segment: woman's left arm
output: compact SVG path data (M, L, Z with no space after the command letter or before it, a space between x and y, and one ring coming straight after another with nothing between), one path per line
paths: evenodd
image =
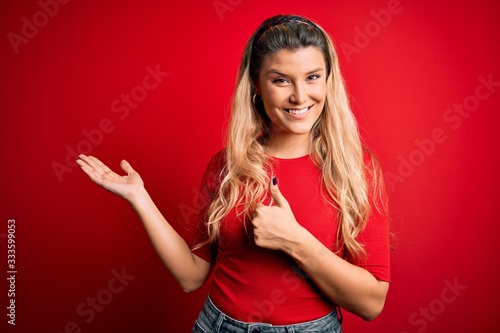
M336 255L296 221L291 209L288 203L281 193L277 185L270 184L270 191L276 206L256 205L252 222L254 229L255 242L260 247L283 251L292 257L317 286L334 302L341 307L359 316L365 320L372 320L380 314L384 305L389 286L388 282L378 280L369 272L363 268L352 264Z
M389 286L388 282L378 280L369 272L365 269L352 264L336 255L319 241L306 229L300 227L300 230L294 239L287 242L284 251L296 260L296 261L301 268L329 298L341 307L361 317L365 320L373 320L380 314L384 306L385 301Z

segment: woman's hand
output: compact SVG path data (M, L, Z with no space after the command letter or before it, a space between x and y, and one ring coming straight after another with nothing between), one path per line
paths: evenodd
M121 161L120 165L122 169L127 175L121 176L114 172L98 159L92 156L86 156L81 154L76 162L80 165L81 169L88 175L91 180L105 189L129 201L133 200L136 197L140 190L144 188L144 183L138 173L134 171L130 164L124 160Z
M255 243L260 247L288 252L293 243L295 238L300 234L302 228L296 220L288 202L282 194L277 186L271 180L270 189L271 196L275 204L274 206L268 206L261 204L256 204L252 221Z
M91 156L79 155L77 162L92 181L109 191L129 201L142 221L154 247L165 265L184 291L189 292L200 288L210 273L211 264L193 254L186 242L168 222L158 209L144 188L144 184L138 173L134 171L130 164L124 160L119 164L126 175L121 176L111 170L97 158Z

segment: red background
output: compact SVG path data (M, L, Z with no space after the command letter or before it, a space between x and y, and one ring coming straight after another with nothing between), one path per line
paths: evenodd
M194 193L208 159L221 145L238 63L247 39L262 20L277 13L295 13L313 18L329 32L339 48L340 61L363 136L379 155L390 184L395 250L392 255L392 283L383 314L370 323L345 313L345 332L498 332L499 265L496 256L498 252L498 129L500 97L499 8L495 1L458 1L402 0L382 25L374 19L394 1L367 1L355 5L348 1L278 1L219 0L226 5L217 12L213 1L74 1L59 5L58 12L44 21L39 2L8 0L0 4L1 64L0 121L1 191L0 214L1 281L1 326L11 332L65 332L118 332L188 332L204 300L206 289L187 295L181 293L156 256L143 227L127 203L93 185L79 169L67 166L58 178L53 165L66 165L67 148L94 154L117 170L120 159L125 158L140 172L151 195L172 224L182 232L186 216L192 212ZM6 324L7 219L16 219L17 262L16 299L16 327ZM89 297L112 295L106 289L113 278L112 269L136 277L112 297L88 324L76 308ZM139 95L148 67L170 73L145 96ZM142 100L127 114L113 111L112 102L133 91ZM8 36L22 35L25 16L32 23L35 16L39 32L14 47ZM465 102L469 110L451 120L448 109ZM108 133L96 134L102 119L108 119ZM94 144L86 144L85 130L94 133ZM496 82L496 86L482 87L480 77ZM458 284L462 289L450 290L449 284ZM482 101L474 97L478 88ZM433 139L435 128L442 133Z

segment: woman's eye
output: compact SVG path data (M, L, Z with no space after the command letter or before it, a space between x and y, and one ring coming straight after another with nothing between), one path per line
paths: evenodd
M282 78L277 78L273 80L273 83L280 84L284 84L288 82L286 79Z
M313 75L311 75L307 78L310 80L315 80L319 78L320 78L320 76L315 74Z

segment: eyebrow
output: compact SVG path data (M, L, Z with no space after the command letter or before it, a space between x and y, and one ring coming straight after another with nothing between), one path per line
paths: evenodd
M268 76L270 74L277 74L281 76L289 76L283 73L282 73L275 69L271 69L267 72ZM306 73L306 75L308 75L314 73L319 72L324 70L325 69L320 67Z

